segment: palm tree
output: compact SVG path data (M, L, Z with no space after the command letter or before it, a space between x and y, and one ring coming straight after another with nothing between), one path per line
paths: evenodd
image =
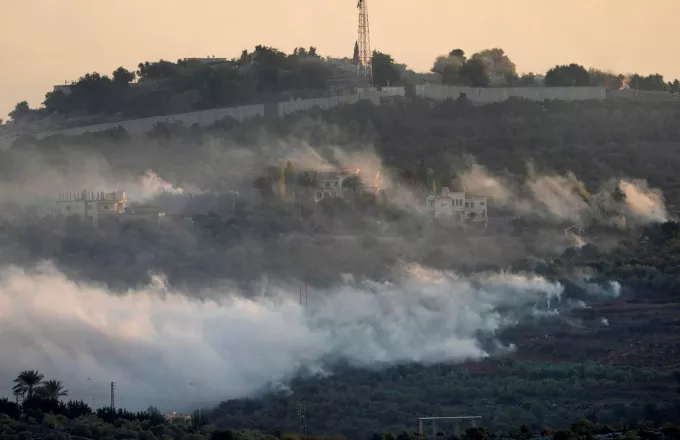
M44 375L37 370L23 370L14 380L13 392L18 395L27 395L29 398L33 396L33 393L36 387L39 386L43 379L44 379Z
M55 380L49 380L42 383L40 387L36 388L35 392L37 396L44 399L53 400L57 400L63 396L68 396L68 390L65 389L61 381Z

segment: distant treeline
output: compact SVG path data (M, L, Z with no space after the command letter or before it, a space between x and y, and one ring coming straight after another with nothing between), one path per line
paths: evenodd
M181 59L174 62L163 60L139 63L135 72L119 66L110 76L96 72L88 73L71 83L47 92L41 107L32 110L26 101L19 101L9 115L13 122L33 122L49 116L68 117L82 117L96 115L116 115L120 117L144 117L286 99L290 96L319 96L329 89L331 78L347 78L352 76L351 66L357 63L358 53L356 47L353 57L335 60L322 58L315 47L296 48L290 55L270 46L258 45L253 51L243 50L239 56L229 59ZM507 54L499 47L478 52L468 58L464 50L456 49L436 58L429 74L418 74L397 63L389 54L374 50L372 58L373 83L378 86L411 84L426 81L438 81L444 84L480 87L497 85L514 86L581 86L596 85L617 90L627 85L638 90L666 91L672 93L680 92L679 80L666 81L661 74L616 74L571 63L555 66L542 75L535 73L520 74Z

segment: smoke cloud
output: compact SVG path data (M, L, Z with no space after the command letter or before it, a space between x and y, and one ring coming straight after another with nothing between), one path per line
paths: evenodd
M530 166L527 180L521 181L501 176L494 176L483 167L474 163L469 169L460 175L460 180L467 191L489 197L492 205L508 210L518 215L554 222L567 222L583 226L597 224L604 225L621 226L621 218L626 218L631 225L668 221L669 217L662 194L658 189L649 188L644 180L613 180L606 183L595 193L591 194L583 183L572 172L564 175L549 174L539 175ZM617 189L622 195L617 202Z
M103 287L69 279L48 262L31 269L8 265L0 273L0 345L9 354L0 367L0 382L10 386L12 378L22 369L39 368L50 378L64 380L71 397L104 404L108 396L108 382L116 381L118 405L133 409L155 404L162 409L185 409L185 405L210 404L226 398L248 395L273 382L285 382L304 366L320 372L338 358L360 366L376 366L400 362L453 362L483 358L513 346L502 347L496 338L504 329L535 319L550 319L572 306L563 298L564 286L538 276L512 273L480 273L467 277L414 265L398 266L393 282L359 281L345 275L346 284L323 290L310 288L308 309L299 306L297 286L264 280L248 292L233 287L203 292L179 291L168 286L162 276L155 276L149 285L116 296Z

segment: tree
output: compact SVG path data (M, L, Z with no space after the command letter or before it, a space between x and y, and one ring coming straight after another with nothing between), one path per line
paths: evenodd
M653 74L646 76L642 76L637 74L633 74L629 79L629 83L630 87L636 89L640 90L653 91L668 91L669 87L669 84L665 82L663 75L657 74Z
M516 66L509 58L501 48L493 48L481 51L472 55L471 60L478 60L484 64L486 72L494 83L502 84L506 84L516 77Z
M10 118L15 121L18 121L30 115L31 110L27 101L21 101L16 104L14 110L9 113Z
M680 93L680 81L677 79L676 79L672 82L673 83L669 82L669 92L674 94L679 93Z
M591 82L592 85L601 86L606 88L610 90L617 90L621 89L623 85L625 80L625 76L620 74L616 75L612 73L602 71L597 69L592 68L588 70Z
M485 63L479 59L469 59L459 70L460 82L463 85L475 87L485 87L489 85L489 77L487 72Z
M449 56L454 57L460 58L464 63L466 60L466 56L464 50L460 49L455 49L451 51L450 50Z
M68 396L68 390L65 389L61 381L55 380L49 380L44 382L35 390L36 396L43 399L52 400L57 400L63 396Z
M389 55L375 50L372 55L372 61L373 83L380 86L385 86L392 85L399 81L400 77L400 74L394 63L394 59Z
M190 427L191 432L196 432L200 430L204 426L208 424L208 420L207 419L200 410L195 410L190 417L190 424L189 429Z
M520 87L526 87L534 85L536 85L536 75L530 72L530 73L523 74L516 79L515 84Z
M121 85L126 85L133 81L136 76L134 72L129 71L121 66L114 71L112 75L114 83Z
M71 86L71 93L67 96L69 109L74 110L78 110L89 114L104 113L114 113L120 110L122 102L122 97L118 88L108 76L95 72L91 73L87 73Z
M454 49L445 56L443 55L436 58L432 68L431 67L431 72L436 73L442 76L442 84L454 85L461 84L460 73L461 67L465 64L466 60L464 51L460 49Z
M582 66L574 63L567 65L559 65L547 71L545 78L545 85L552 87L585 86L591 85L590 73Z
M257 190L260 194L263 200L267 200L271 197L272 193L272 188L273 182L271 176L259 176L254 179L252 183L252 187Z
M34 393L34 391L40 384L44 378L44 375L37 370L23 370L14 380L13 392L19 393L23 396L32 397Z
M142 78L146 78L157 79L168 78L176 76L178 72L177 65L174 63L166 61L161 59L157 62L152 63L148 62L140 63L138 65L137 77Z
M358 42L355 42L352 60L352 63L356 65L359 65L359 49Z

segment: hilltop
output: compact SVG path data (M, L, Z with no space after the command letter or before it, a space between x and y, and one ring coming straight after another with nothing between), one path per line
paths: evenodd
M129 70L121 66L109 75L96 72L87 73L70 83L55 85L53 90L47 92L41 107L32 110L26 101L17 103L5 130L18 131L38 127L43 131L139 118L259 103L269 103L299 99L346 94L369 85L368 79L356 75L357 52L353 57L338 58L322 57L313 46L308 48L298 47L290 55L270 46L258 45L251 51L244 49L239 56L231 58L184 58L174 62L163 60L139 63L136 70ZM610 90L619 90L633 83L636 90L669 96L680 92L680 81L666 81L661 75L617 74L584 67L574 63L556 66L545 73L520 73L508 55L500 47L481 51L468 57L462 49L455 49L434 59L430 73L416 73L393 59L389 54L374 50L372 58L373 72L372 85L379 87L390 85L403 86L427 83L481 87L603 86Z

